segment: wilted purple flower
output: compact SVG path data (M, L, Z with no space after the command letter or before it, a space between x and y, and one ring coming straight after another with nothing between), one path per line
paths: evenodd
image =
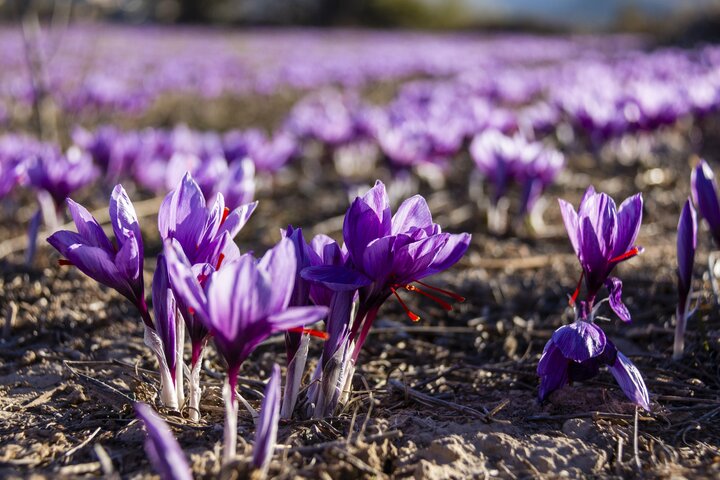
M59 231L48 237L48 242L66 258L60 263L74 265L84 273L102 284L114 289L127 298L139 309L144 322L148 327L154 328L144 297L143 266L143 244L140 228L134 208L125 191L121 185L117 185L112 192L109 210L112 227L115 234L116 246L111 242L99 224L85 208L68 198L67 204L78 232Z
M327 313L326 307L288 307L294 286L296 267L296 259L291 241L285 237L259 261L248 254L224 265L222 269L209 275L203 287L198 281L197 275L182 262L172 261L182 255L179 241L165 243L166 253L175 248L174 255L168 254L170 276L174 289L187 305L194 310L213 335L216 347L227 363L228 371L226 390L227 409L226 422L225 460L229 461L235 454L236 430L233 426L236 419L235 387L240 366L258 345L272 334L319 320Z
M134 403L136 416L142 421L147 431L147 437L145 443L145 449L150 461L162 480L192 480L192 472L189 466L187 459L169 427L146 403Z
M601 328L583 318L579 318L572 324L563 326L556 330L546 345L538 365L537 372L541 379L539 394L540 401L544 401L549 394L572 382L587 380L597 375L601 366L608 366L622 390L629 399L646 410L650 410L648 391L640 373L633 363L623 355L605 335Z
M691 176L691 187L692 197L701 217L705 219L709 227L716 244L720 246L720 203L718 199L718 191L713 171L705 161L701 160L699 164L693 169Z
M224 261L229 261L239 257L239 251L233 240L248 220L257 205L257 202L244 205L232 211L225 208L223 195L218 195L212 208L207 210L205 198L200 188L189 173L186 173L177 187L165 197L158 214L158 227L163 240L174 239L178 241L185 255L191 264L209 263L216 268Z
M678 282L678 303L676 313L676 325L673 358L682 358L684 347L684 336L687 319L691 315L690 306L690 295L692 288L692 276L695 253L697 246L697 222L696 213L689 198L683 207L678 224L677 251L678 268L677 272Z
M259 471L259 478L265 478L275 449L278 428L278 424L280 417L280 403L281 399L280 390L280 368L276 363L273 367L271 376L265 389L265 393L257 423L257 427L253 449L253 454L252 461L253 467Z
M608 277L616 265L642 252L642 247L634 246L641 224L643 203L641 194L637 194L625 200L617 210L613 199L603 193L596 193L592 186L587 189L577 213L569 202L559 199L562 216L572 245L580 261L583 272L578 287L571 299L571 304L577 299L583 276L585 280L588 309L592 312L599 289L605 284L610 294L609 299L611 307L623 321L630 322L630 315L622 300L622 282L616 277Z

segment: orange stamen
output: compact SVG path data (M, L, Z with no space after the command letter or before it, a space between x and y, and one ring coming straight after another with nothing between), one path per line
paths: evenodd
M417 283L428 289L436 291L440 293L453 299L458 302L465 302L466 298L456 293L433 286L417 280L414 281Z
M58 265L61 266L74 266L74 264L70 261L66 259L59 259L58 261Z
M402 299L399 295L394 287L390 287L392 292L397 298L402 307L405 311L409 318L414 322L418 322L421 318L410 310Z
M225 207L223 213L220 224L221 225L225 222L227 218L230 213L230 209L227 207Z
M329 335L328 333L313 329L309 329L300 327L296 327L288 330L288 331L297 333L308 334L317 338L325 340L329 339Z
M448 311L452 311L452 306L448 303L436 296L417 287L413 285L407 285L404 287L407 291L416 292L436 302L443 308Z
M641 253L642 252L641 248L636 246L637 247L634 247L628 251L618 256L611 259L610 258L610 262L619 262L633 257Z
M583 270L579 279L575 290L569 301L569 306L574 306L580 292L581 287L583 278L584 278L584 272Z

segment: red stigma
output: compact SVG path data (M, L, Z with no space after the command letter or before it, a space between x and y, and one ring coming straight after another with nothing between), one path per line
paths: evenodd
M403 287L408 291L416 292L432 300L437 303L443 308L448 311L452 311L452 307L450 304L436 296L417 287L413 285L407 285Z
M230 213L230 209L227 207L225 207L223 213L220 224L221 225L225 222L227 218Z
M584 272L583 270L579 279L575 290L570 299L568 303L569 303L570 306L574 306L581 289L582 281L584 277Z
M391 287L391 292L395 295L405 312L408 316L413 322L418 322L420 319L420 317L409 309L405 303L399 295L396 290L395 287Z
M195 314L195 310L191 307L188 307L187 309L190 314L193 315Z
M330 338L328 333L313 329L309 329L300 327L296 327L294 328L288 329L288 331L297 333L306 334L323 340L327 340Z
M218 258L218 260L216 266L216 270L219 270L225 257L225 255L221 253Z
M610 258L610 262L619 262L633 257L641 253L642 253L643 249L640 247L635 246L628 251L622 254L611 259Z
M59 259L58 261L58 265L61 266L74 266L74 264L70 261L66 259Z
M443 295L447 296L460 303L465 302L466 298L460 295L453 292L436 287L417 280L414 281L422 286L431 290L439 292Z

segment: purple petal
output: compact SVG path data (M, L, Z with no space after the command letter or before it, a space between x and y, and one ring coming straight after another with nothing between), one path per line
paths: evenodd
M186 306L195 310L195 314L204 320L208 320L207 299L205 293L198 280L198 279L178 242L174 240L169 240L164 242L164 249L170 282L174 292L182 301Z
M259 274L255 259L247 255L210 276L206 285L209 327L212 332L223 339L228 346L232 348L236 343L244 341L250 342L252 339L241 338L244 328L261 317L261 312L266 308L271 286L267 285L264 299L259 291L257 278ZM223 352L227 359L227 355L233 352Z
M580 226L580 259L583 267L588 274L592 273L596 275L602 275L606 269L607 261L601 250L600 242L589 218L584 217Z
M604 257L612 256L613 248L616 242L617 232L617 216L615 204L612 198L604 193L589 196L583 203L578 213L579 218L582 219L583 226L588 218L591 223L601 251Z
M627 397L636 404L650 412L649 395L646 386L641 374L635 365L626 357L618 351L616 363L610 367L610 371Z
M127 277L119 271L113 259L108 252L100 248L77 243L69 247L64 254L67 259L82 272L100 283L116 290L134 303L138 301L134 290L127 281Z
M697 242L697 222L696 213L689 198L685 204L681 213L678 225L677 248L678 274L678 289L680 302L684 311L685 307L685 303L691 289L693 266Z
M307 267L301 273L301 277L309 281L319 282L336 291L356 290L368 285L373 282L361 273L347 267L326 265L325 266Z
M392 221L389 200L384 184L379 180L377 180L373 188L368 191L362 198L364 202L374 210L381 224L384 234L389 233Z
M156 269L153 277L152 290L152 297L156 331L163 345L164 356L171 374L174 375L177 356L175 355L176 345L176 310L175 300L170 287L168 276L167 264L164 255L158 255Z
M580 248L579 231L578 216L573 206L565 200L559 199L558 201L566 230L576 255L580 256Z
M617 236L612 255L614 257L621 255L629 250L634 244L639 232L642 220L642 216L643 202L642 195L639 193L628 198L620 205L617 216L618 225Z
M144 424L148 434L145 444L145 450L154 468L163 480L192 480L192 473L186 458L180 446L167 425L146 403L134 403L136 415Z
M100 225L90 213L81 205L75 202L71 199L67 197L66 202L69 210L79 234L85 239L86 244L102 248L108 251L114 251L112 244Z
M140 243L135 240L135 235L128 231L129 235L115 257L114 261L118 271L123 275L129 284L132 285L138 299L143 297L143 284L142 269L143 261Z
M271 291L266 310L267 314L273 314L282 310L287 307L293 291L297 269L297 259L292 241L287 238L283 238L277 245L266 253L259 263L259 268L266 270L268 272L271 283Z
M538 395L541 402L545 400L550 393L561 388L568 383L568 376L567 372L568 364L568 360L563 355L559 348L558 348L551 339L546 345L538 365L537 372L541 379Z
M163 239L174 238L178 240L182 246L187 256L197 248L199 238L205 227L208 215L205 200L201 190L190 174L187 172L176 189L169 193L162 205L158 218L160 234ZM170 202L166 201L169 196Z
M392 227L391 234L394 235L409 231L412 227L423 228L432 227L432 216L428 206L424 198L418 194L402 202L392 219Z
M572 324L563 326L556 330L552 336L552 342L554 342L565 358L578 362L581 362L593 357L600 355L604 350L606 343L606 338L604 332L596 325L583 321L577 321Z
M388 230L383 229L380 219L374 209L372 208L360 198L357 197L346 213L343 226L343 239L348 249L353 262L358 266L362 264L364 251L368 244L373 240L384 236Z
M425 277L428 269L439 252L441 252L450 238L450 234L438 234L404 246L396 250L394 255L392 271L398 278L398 282L410 282Z
M710 228L717 245L720 245L720 204L718 198L717 186L715 181L714 174L712 170L703 159L692 172L691 179L691 190L693 199L698 209L700 216L706 220Z
M252 463L255 468L263 471L267 470L269 464L272 459L275 447L280 413L280 370L279 365L275 364L269 381L265 389L265 395L261 405L253 449Z
M395 236L387 236L372 241L368 245L364 253L362 266L366 275L376 281L385 279L392 270L393 264L393 253L392 249L396 238Z
M467 233L449 234L447 241L437 254L427 269L414 279L418 280L430 275L441 272L449 268L459 261L464 255L469 247L471 239L471 235Z
M629 311L622 301L622 281L616 277L611 277L606 280L605 284L609 292L609 302L611 307L621 320L625 322L631 322L631 317Z
M233 210L227 217L218 230L218 234L222 234L224 232L229 232L230 237L234 239L247 222L255 210L259 202L255 201L241 206Z
M272 325L275 332L287 330L293 328L311 324L322 319L327 316L328 308L323 306L308 306L306 307L292 307L282 312L272 315L268 318L268 322Z
M112 227L119 246L122 248L126 240L129 240L134 237L134 241L138 250L140 261L140 268L142 271L143 257L144 253L141 232L134 206L128 197L122 185L116 185L112 193L110 201L109 210Z

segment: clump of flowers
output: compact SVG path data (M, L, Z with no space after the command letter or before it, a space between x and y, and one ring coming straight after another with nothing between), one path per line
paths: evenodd
M468 233L452 234L443 232L440 226L434 223L429 209L423 197L417 195L404 201L393 216L383 182L379 181L362 197L357 197L346 213L343 228L344 246L340 248L330 243L324 247L328 264L305 268L302 272L303 278L322 284L335 291L327 324L329 337L321 362L327 370L328 362L333 362L332 371L322 371L323 381L333 383L320 390L326 393L334 392L333 399L325 398L317 401L326 406L323 411L315 410L315 414L324 416L332 413L338 402L337 391L348 391L344 386L352 377L359 354L380 308L390 296L395 296L412 321L419 321L420 317L407 306L398 293L403 290L419 294L434 301L449 311L453 307L440 296L459 301L465 300L462 296L428 285L422 279L445 270L455 264L466 253L471 237Z
M594 323L597 311L604 301L597 302L600 289L605 285L609 293L608 300L613 311L625 322L631 321L630 313L622 301L622 282L616 277L610 276L616 265L633 257L642 252L642 248L635 244L642 219L642 196L638 194L627 199L617 209L613 199L603 193L596 193L593 187L588 187L577 212L568 202L560 199L560 206L568 235L583 270L580 281L569 302L575 309L575 321L556 330L546 345L538 365L537 372L541 379L538 399L542 402L553 392L572 382L587 380L597 375L601 366L607 366L626 396L637 405L649 411L650 406L647 388L639 371L632 362L615 347L599 326ZM584 299L579 300L583 277L586 289Z
M507 227L507 214L509 207L508 194L513 185L517 185L521 192L521 199L516 216L521 219L527 218L535 229L542 229L542 202L539 201L547 187L552 184L564 166L565 162L562 153L544 146L541 142L530 141L521 135L508 136L496 130L489 130L474 137L470 147L470 153L478 170L487 184L492 190L488 212L488 226L492 231L502 233Z

